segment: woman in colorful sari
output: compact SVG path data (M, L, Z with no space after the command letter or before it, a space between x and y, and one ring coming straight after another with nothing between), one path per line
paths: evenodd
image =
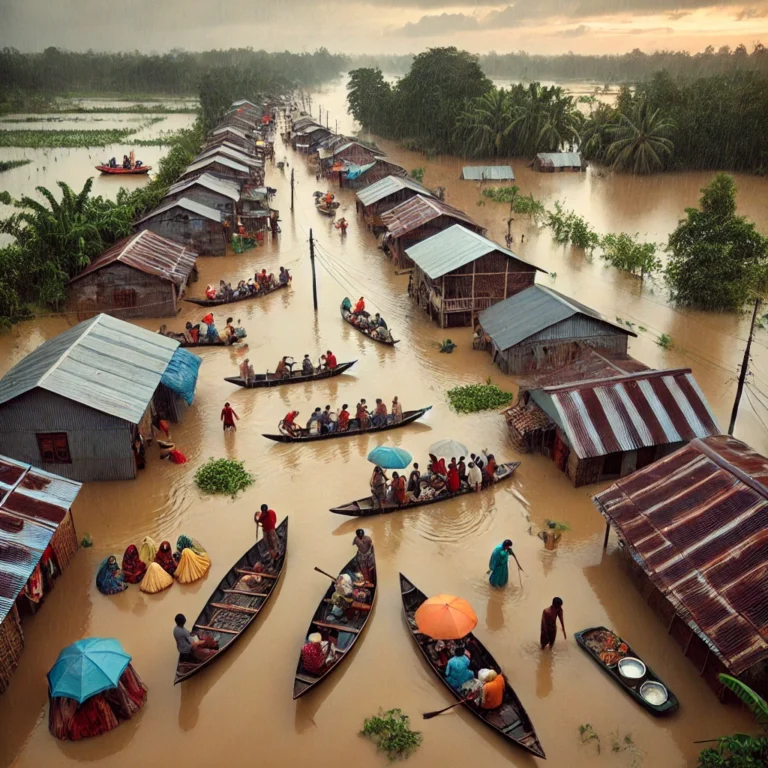
M183 549L188 548L192 549L197 554L207 554L201 544L196 540L190 537L185 534L181 534L178 538L176 548L179 555Z
M522 569L512 549L512 540L506 539L503 543L497 546L492 553L489 564L489 581L492 586L497 587L502 587L506 585L508 581L508 560L510 555L514 558L519 570L523 570Z
M137 547L132 544L125 551L122 562L122 574L124 581L133 584L140 582L143 577L147 567L145 563L141 561Z
M155 557L155 562L159 564L169 575L173 575L176 569L177 565L172 552L170 544L168 541L163 541Z
M102 594L109 595L116 594L127 589L127 585L124 580L115 556L111 555L103 560L96 575L96 584L98 589Z
M397 472L393 472L393 476L391 484L394 499L398 505L402 505L407 502L406 485L405 477L401 475Z
M447 473L447 489L449 493L456 493L460 488L460 480L459 475L454 463L453 462Z

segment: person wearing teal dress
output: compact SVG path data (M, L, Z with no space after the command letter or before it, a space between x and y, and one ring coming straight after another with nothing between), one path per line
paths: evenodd
M523 570L512 549L512 540L506 539L503 543L494 548L489 563L489 581L492 586L497 587L502 587L506 585L508 581L508 560L510 555L514 558L519 570Z

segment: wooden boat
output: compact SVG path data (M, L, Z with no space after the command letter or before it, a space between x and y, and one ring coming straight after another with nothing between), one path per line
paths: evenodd
M485 710L470 702L465 702L463 706L509 741L538 757L547 759L530 719L518 696L512 687L508 678L491 654L471 632L463 641L471 653L472 665L476 672L483 668L492 669L505 676L505 690L501 706L492 710ZM444 672L437 664L429 653L429 649L436 641L418 631L415 620L415 612L428 597L419 590L401 573L400 578L401 595L404 613L410 634L431 669L456 699L462 698L446 681Z
M278 378L273 374L256 374L254 378L250 379L246 382L242 377L225 377L225 381L247 388L263 388L295 383L299 383L329 378L342 374L358 361L354 360L349 362L338 364L336 368L330 370L326 369L310 375L305 375L298 371L294 373L289 377Z
M340 312L342 319L358 331L375 341L383 344L393 346L399 342L399 340L385 340L372 336L370 332L366 329L363 329L350 322L345 315L343 307L340 304Z
M468 488L461 488L458 492L451 494L444 494L426 499L421 499L402 505L390 502L385 502L381 509L375 504L372 495L347 504L329 509L334 513L350 516L369 516L394 512L447 501L462 495L475 492ZM495 474L495 483L509 479L521 462L509 462L497 466Z
M205 605L190 631L212 634L219 643L219 651L203 662L178 661L174 685L191 677L220 658L223 653L231 647L256 618L274 591L284 567L287 544L288 522L287 516L276 529L281 553L276 563L269 558L266 541L263 539L253 546L238 560L224 577ZM253 567L260 563L264 565L261 582L250 586L243 581L252 571Z
M305 434L298 437L294 437L283 434L263 434L262 436L277 442L286 443L308 442L364 434L371 434L403 427L421 418L432 406L417 410L405 411L401 422L388 424L382 427L373 427L362 431L358 428L352 428L352 425L357 423L356 419L350 420L350 427L347 431L324 434Z
M126 169L121 166L117 167L112 167L108 165L98 165L94 167L103 174L126 175L139 175L148 173L152 167L143 165L137 168Z
M598 632L609 633L615 637L618 642L628 646L623 655L643 660L630 646L617 635L603 626L596 626L575 633L576 642L598 665L605 672L640 705L653 715L663 715L677 710L679 706L679 701L673 693L659 677L651 669L646 663L646 676L639 682L633 685L629 682L619 673L617 664L608 664L601 659L598 652L593 649L587 642L591 636ZM658 682L666 688L668 695L667 701L660 705L655 705L645 699L639 692L641 684L647 681Z
M236 340L230 343L222 341L208 342L188 342L180 340L180 347L189 348L226 347L233 347L240 343L241 339L237 338Z
M360 585L369 592L371 598L367 602L368 608L355 608L355 602L346 614L347 624L340 623L328 617L330 600L335 588L335 583L330 584L318 606L303 640L302 644L311 633L320 632L327 641L329 632L338 633L336 644L336 660L319 675L313 675L304 669L300 657L296 671L293 690L294 701L316 686L344 661L360 637L371 615L376 595L376 573L374 567L372 584ZM348 573L352 578L359 570L353 557L338 574Z
M191 298L185 298L184 301L205 307L217 306L241 302L244 301L257 299L288 287L290 283L282 284L268 290L261 290L255 294L246 296L229 301L221 299Z
M336 216L336 209L333 205L329 206L325 204L316 204L316 210L321 213L328 216Z

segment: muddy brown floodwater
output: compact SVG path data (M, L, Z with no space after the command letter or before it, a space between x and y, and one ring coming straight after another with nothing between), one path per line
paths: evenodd
M78 532L91 534L95 546L80 551L37 615L25 621L26 647L10 688L0 700L0 763L28 767L104 762L114 767L182 762L194 766L255 762L268 766L384 765L387 759L357 734L365 717L385 708L401 707L424 734L424 744L408 762L415 767L468 764L533 766L536 760L513 748L460 708L426 722L420 713L448 705L450 699L416 652L402 618L397 576L401 570L426 593L451 592L471 601L480 620L476 631L502 665L527 708L552 766L630 766L632 755L610 751L611 736L631 736L647 768L694 765L698 740L752 727L748 716L734 707L722 707L620 569L613 538L607 552L602 549L603 522L589 499L602 485L575 490L550 461L538 456L516 456L496 413L459 416L449 410L444 392L451 387L488 378L514 391L516 379L502 375L486 353L472 352L469 329L440 331L406 297L407 276L397 276L355 214L353 192L338 193L351 228L344 238L313 207L312 192L318 187L303 158L278 145L296 173L296 207L290 214L289 174L269 169L282 219L282 237L244 255L200 259L200 281L191 290L201 296L206 283L289 266L294 276L292 290L231 309L248 330L248 348L204 350L195 403L171 435L190 461L181 467L160 462L150 447L148 465L135 482L87 483L74 507ZM364 522L376 545L380 590L371 622L348 662L313 693L295 703L291 698L295 667L307 622L328 584L312 567L335 572L350 558L356 521L328 513L327 508L367 493L369 449L381 442L402 446L424 461L429 444L442 437L457 437L473 449L488 447L501 460L523 460L513 480L487 493ZM652 366L690 366L723 426L727 421L747 321L742 318L674 311L662 292L554 245L546 232L516 221L515 234L527 233L519 253L558 276L543 281L599 309L646 327L629 351ZM176 612L194 618L221 577L254 539L253 511L264 501L292 520L285 576L266 612L234 648L210 669L176 688L172 685L177 655L171 633ZM137 718L100 739L74 744L58 742L48 734L45 674L63 646L87 635L119 637L149 689L148 704ZM601 231L636 231L661 242L713 174L670 174L646 180L592 174L537 176L513 162L521 191L548 199L564 199ZM182 531L200 540L214 561L206 580L149 597L134 587L109 599L96 592L94 577L100 559L150 535L173 542ZM262 438L291 407L307 415L312 407L395 395L409 408L434 406L425 421L379 438L367 436L309 445L278 445ZM659 721L640 709L575 646L572 632L596 624L608 625L631 642L681 699L680 712ZM313 385L246 391L225 383L246 353L258 370L273 369L282 354L318 356L330 347L340 360L358 360L349 375ZM479 191L473 183L458 181L460 159L425 160L381 141L392 159L408 168L427 166L426 183L447 186L447 200L486 224L492 237L503 239L505 209L492 203L478 208ZM203 497L192 482L195 468L210 456L243 458L257 483L235 499ZM74 316L40 318L18 326L0 341L0 374L40 343L77 322ZM401 343L394 350L371 342L338 318L339 301L364 294L369 307L382 312ZM510 537L525 573L499 592L489 588L485 572L492 547ZM539 615L556 594L563 598L568 641L559 637L553 653L538 650ZM739 176L739 207L766 231L766 181ZM765 453L766 434L746 403L735 433ZM556 551L547 553L535 535L549 517L571 525ZM315 96L346 131L343 83ZM310 228L318 242L319 313L313 313L307 240ZM228 399L240 416L237 433L223 435L218 413ZM579 725L590 723L600 736L603 754L580 744ZM757 339L756 375L768 375L764 336ZM172 328L201 317L201 310L187 303ZM438 354L437 343L448 335L460 345L452 355ZM664 352L653 340L662 332L672 336L676 348ZM140 325L155 330L161 321L143 320Z

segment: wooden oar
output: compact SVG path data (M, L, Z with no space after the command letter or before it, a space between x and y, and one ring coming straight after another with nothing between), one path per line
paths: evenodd
M457 702L445 708L439 710L426 713L423 714L423 719L430 719L459 705L470 701L472 697L468 697Z
M317 567L314 567L314 570L329 578L335 583L338 577L337 576L333 576Z

